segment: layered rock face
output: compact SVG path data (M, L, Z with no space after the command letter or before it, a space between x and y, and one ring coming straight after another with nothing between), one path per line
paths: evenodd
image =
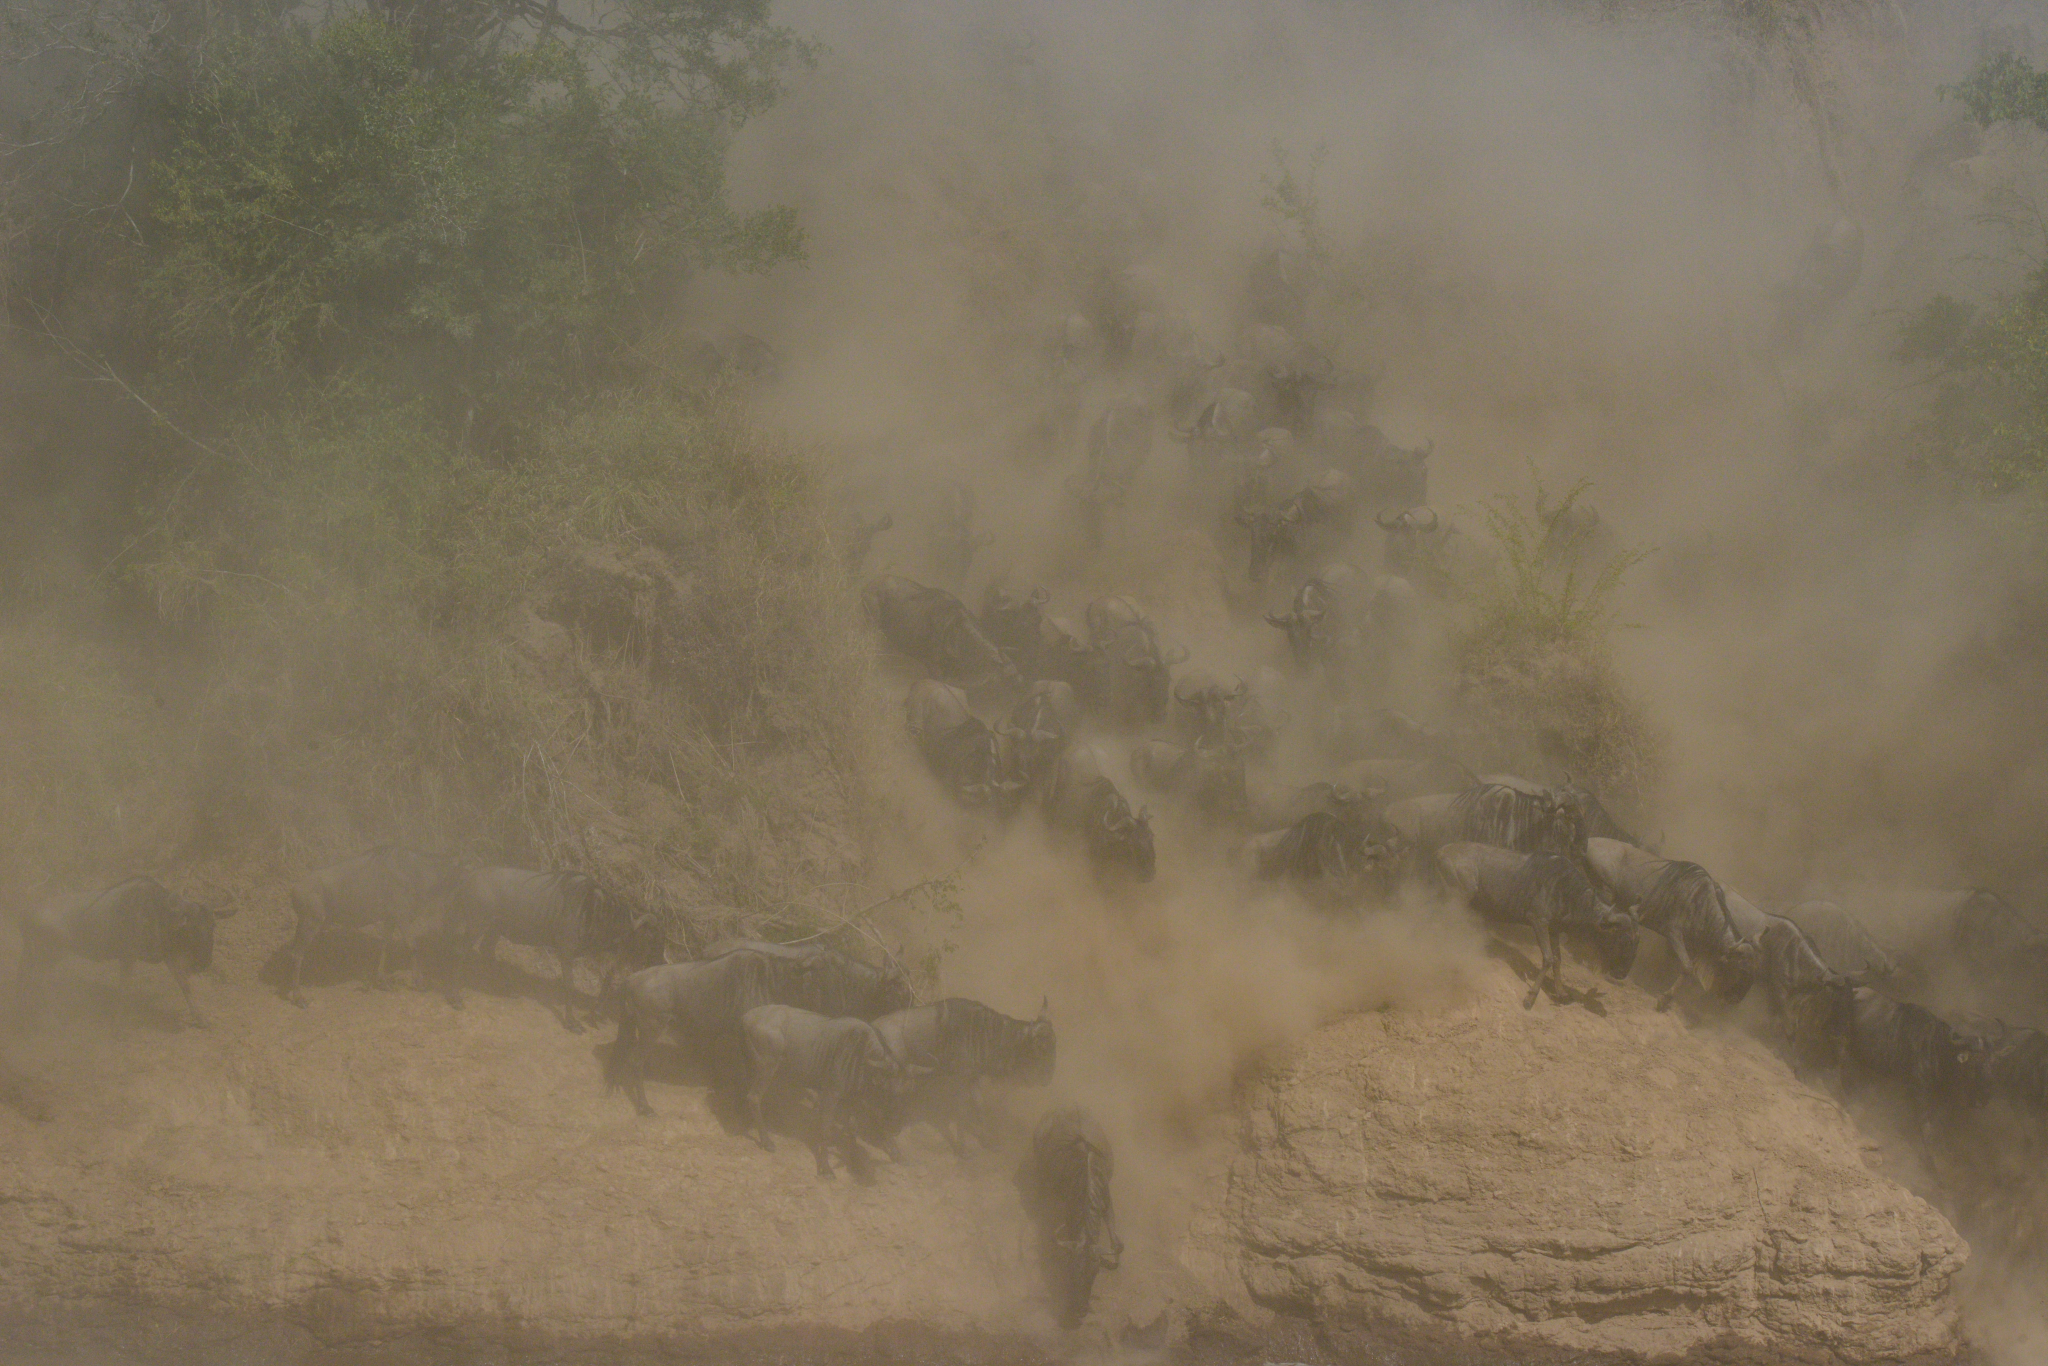
M1502 971L1465 1007L1425 1018L1391 1013L1354 1016L1321 1031L1253 1092L1225 1191L1209 1215L1230 1250L1208 1273L1247 1328L1269 1318L1313 1321L1324 1339L1349 1325L1455 1331L1505 1348L1662 1356L1702 1352L1796 1360L1819 1352L1850 1363L1949 1358L1961 1348L1954 1281L1968 1254L1962 1239L1930 1205L1870 1169L1860 1136L1834 1101L1796 1081L1779 1060L1744 1034L1688 1027L1630 990L1615 994L1605 1018L1581 1008L1520 1010L1519 984Z

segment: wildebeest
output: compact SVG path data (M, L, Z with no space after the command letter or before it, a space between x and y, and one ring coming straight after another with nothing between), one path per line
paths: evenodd
M1424 795L1389 803L1386 814L1410 845L1424 852L1451 841L1469 841L1534 854L1578 855L1584 844L1582 817L1576 805L1566 795L1509 775L1481 775L1476 783L1455 792Z
M1025 1208L1038 1230L1040 1264L1054 1297L1062 1327L1077 1327L1087 1314L1097 1273L1118 1266L1123 1248L1116 1230L1112 1195L1113 1153L1099 1123L1083 1109L1068 1107L1048 1113L1035 1128L1031 1150L1019 1168L1016 1180Z
M1386 534L1383 564L1387 572L1434 592L1446 584L1447 572L1444 560L1444 547L1451 532L1434 510L1426 507L1411 507L1395 513L1381 512L1375 515L1375 522Z
M1249 697L1249 685L1241 678L1224 676L1208 669L1192 669L1174 679L1170 689L1172 726L1177 738L1192 746L1230 746L1233 742L1233 723Z
M2048 1112L2048 1035L2031 1028L2007 1028L1993 1041L1988 1062L1988 1083L1991 1091L2018 1109L2038 1115Z
M866 1127L881 1129L912 1075L868 1021L833 1017L791 1006L769 1004L750 1008L740 1017L750 1074L747 1096L748 1118L759 1145L773 1151L765 1120L767 1100L786 1089L805 1089L817 1098L811 1146L821 1178L835 1176L828 1153L836 1145L856 1178L865 1179L869 1169L849 1109L865 1111Z
M894 1055L904 1063L929 1068L929 1075L919 1078L897 1120L899 1124L920 1116L938 1126L956 1152L965 1152L960 1133L964 1123L986 1133L974 1103L974 1087L982 1079L1044 1086L1052 1081L1056 1060L1056 1034L1043 1004L1037 1018L1028 1021L1011 1018L981 1003L963 998L948 998L932 1004L897 1011L876 1020L874 1026Z
M814 940L787 945L757 940L735 939L716 942L704 952L704 960L747 953L764 959L769 1002L797 1006L833 1017L872 1019L911 1006L915 998L907 971L896 958L878 968Z
M1045 810L1048 826L1080 835L1097 873L1123 871L1143 883L1151 880L1155 871L1154 841L1147 812L1135 813L1106 773L1101 754L1091 745L1074 745L1062 756L1046 792Z
M1549 507L1539 491L1537 514L1543 533L1536 549L1536 563L1560 569L1574 568L1596 558L1609 538L1598 511L1590 505L1579 502L1575 491L1555 507Z
M1635 920L1601 895L1574 860L1550 854L1532 856L1480 843L1458 842L1442 846L1435 855L1441 881L1464 896L1474 911L1491 922L1527 925L1535 935L1542 959L1540 974L1525 996L1524 1009L1532 1007L1539 991L1546 991L1556 1003L1575 999L1563 985L1561 943L1565 936L1583 936L1593 944L1600 969L1613 981L1624 980L1632 968L1640 940Z
M1964 1034L1920 1005L1895 1001L1868 987L1854 987L1845 1016L1849 1031L1842 1053L1842 1084L1847 1091L1866 1078L1880 1078L1897 1084L1924 1132L1936 1116L1982 1105L1990 1095L1990 1057L1984 1041Z
M963 603L949 593L897 576L883 576L868 583L862 596L866 614L890 647L913 660L937 678L971 684L993 677L1014 677L1015 670L979 628Z
M1367 424L1360 428L1351 463L1351 471L1356 481L1362 506L1374 509L1404 509L1425 506L1428 500L1428 463L1433 451L1433 441L1412 450L1395 445L1377 426Z
M378 930L378 955L372 985L385 986L389 951L394 940L403 940L419 959L432 949L443 974L443 994L452 1007L461 1005L452 977L455 925L451 923L451 899L463 867L452 858L387 844L312 873L295 885L291 894L296 930L286 949L293 963L283 996L294 1005L307 1005L301 986L304 959L313 942L328 929Z
M575 1016L574 965L579 958L589 956L606 958L599 1001L608 1000L614 981L622 969L637 970L663 961L666 937L659 919L602 894L590 875L572 870L541 872L509 867L478 867L463 870L454 885L452 913L462 944L488 958L499 940L553 950L559 962L560 1020L572 1032L583 1032Z
M1090 686L1081 692L1084 703L1113 724L1133 727L1155 723L1163 718L1168 701L1170 668L1185 658L1185 650L1169 650L1161 645L1155 627L1131 598L1106 596L1089 603L1086 614L1090 659Z
M729 1090L736 1086L745 1066L740 1020L750 1008L772 1003L769 957L757 952L732 952L708 960L659 965L629 975L614 996L619 1030L603 1061L606 1090L623 1089L639 1115L653 1115L644 1090L645 1050L670 1033L709 1071L714 1087Z
M119 962L124 984L137 962L163 965L173 978L195 1025L205 1025L188 985L190 975L211 965L216 921L231 916L234 911L215 911L175 894L148 877L134 877L98 892L56 896L31 908L20 918L21 950L17 968L17 996L21 1022L32 1020L40 1001L43 979L51 964L70 954L95 962Z
M1758 975L1763 984L1769 1013L1798 1055L1812 1062L1838 1061L1839 1050L1849 1033L1848 1012L1854 980L1831 966L1799 924L1783 916L1759 913L1763 925L1754 938L1758 946ZM1737 898L1729 893L1731 911Z
M1025 790L1041 789L1049 781L1060 756L1079 730L1082 709L1073 687L1061 680L1042 680L1035 683L1011 710L1004 731L999 737L1004 747L1003 768L1007 779L1021 783Z
M1241 509L1236 519L1249 537L1248 581L1262 583L1270 566L1279 559L1294 560L1339 548L1350 535L1357 503L1350 476L1331 469L1273 509Z
M1754 980L1758 947L1734 923L1723 887L1698 864L1662 858L1616 840L1595 838L1585 841L1586 860L1596 876L1617 902L1633 911L1642 925L1663 937L1671 948L1681 973L1658 1000L1657 1009L1668 1010L1684 977L1691 976L1701 989L1732 1005L1741 1002Z
M1954 952L1979 980L1990 982L2004 980L2037 992L2048 983L2048 932L1995 893L1974 888L1960 897L1952 921L1951 941Z
M1802 931L1818 955L1833 971L1855 979L1861 984L1873 984L1897 977L1898 967L1892 957L1869 933L1860 922L1835 903L1816 900L1801 903L1786 910L1783 915Z
M1198 809L1213 816L1227 819L1242 815L1248 807L1247 772L1243 748L1227 744L1179 744L1156 740L1140 742L1132 751L1131 766L1135 778L1154 791L1185 797Z
M1362 798L1348 792L1328 809L1308 811L1285 827L1252 837L1245 846L1259 878L1330 884L1343 892L1387 891L1399 863L1400 837L1384 818L1365 808Z
M1023 784L1004 775L997 735L972 712L962 689L930 678L914 683L906 699L907 727L928 767L954 799L968 806L1004 805Z
M979 623L982 633L1004 654L1023 677L1034 679L1062 676L1042 673L1039 668L1046 643L1045 608L1050 595L1041 587L1021 596L1010 593L992 582L984 590Z

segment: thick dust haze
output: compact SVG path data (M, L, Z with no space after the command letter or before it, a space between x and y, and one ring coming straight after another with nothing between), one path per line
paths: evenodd
M1284 293L1290 333L1327 363L1307 431L1370 423L1397 449L1429 448L1427 505L1457 531L1474 582L1500 572L1502 518L1581 484L1619 570L1608 623L1576 664L1614 730L1587 721L1558 751L1533 712L1512 745L1465 749L1473 771L1592 782L1620 822L1667 857L1696 861L1770 911L1824 899L1859 911L1887 944L1915 941L1920 893L1988 886L2023 904L2048 894L2037 834L2048 815L2036 526L2021 508L1960 497L1919 460L1926 377L1894 359L1903 316L1937 292L1979 300L2014 283L2027 243L1981 215L1995 186L2048 190L2048 145L2021 130L1975 131L1940 93L1996 43L2027 45L2036 6L1989 4L1442 4L1237 3L846 6L801 0L776 17L823 44L816 69L737 140L736 198L798 206L809 259L761 277L698 276L679 309L706 337L761 339L776 353L761 415L827 468L835 538L884 517L857 575L902 574L980 606L986 589L1049 592L1047 612L1079 628L1091 600L1129 595L1188 665L1243 679L1281 735L1249 777L1256 810L1336 774L1328 738L1348 706L1296 671L1271 624L1312 564L1258 582L1192 481L1176 380L1250 363ZM1115 1139L1132 1264L1169 1257L1198 1182L1230 1140L1248 1079L1341 1013L1449 1009L1498 969L1476 918L1415 885L1364 912L1255 874L1245 835L1132 772L1129 739L1101 733L1113 780L1156 826L1158 875L1142 885L1095 876L1077 845L1028 809L1004 822L952 802L903 734L903 695L917 674L892 660L854 700L874 768L854 821L868 842L864 884L944 887L876 917L880 937L955 993L1026 1019L1043 1003L1060 1028L1057 1098L1089 1105ZM1970 1330L2016 1363L2041 1333L2027 1275L2044 1250L2038 1222L1991 1213L2048 1200L2014 1173L2040 1140L1986 1124L1955 1151L1919 1158L1907 1119L1852 1101L1895 1172L1978 1240ZM1458 642L1470 624L1445 610L1371 701L1448 736L1507 724ZM1118 403L1147 404L1148 453L1092 534L1077 491L1096 419ZM1938 962L1917 981L1926 1005L2044 1026ZM1799 294L1801 261L1854 235L1860 266L1822 305ZM1376 574L1387 539L1370 519L1336 555ZM1282 451L1283 498L1318 471ZM1647 948L1636 978L1659 987L1673 969Z

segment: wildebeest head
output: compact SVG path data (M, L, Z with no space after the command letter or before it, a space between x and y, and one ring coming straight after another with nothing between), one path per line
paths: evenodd
M909 974L900 953L885 953L885 961L879 972L879 980L875 994L876 1016L910 1008L915 1004L915 995Z
M1757 944L1753 940L1740 939L1724 950L1713 963L1711 970L1715 994L1728 1004L1739 1004L1753 985L1758 971L1759 953Z
M1053 1080L1056 1058L1056 1035L1049 1017L1049 1001L1043 1000L1037 1018L1025 1024L1017 1041L1014 1063L1016 1081L1032 1085L1047 1085Z
M982 631L996 646L1017 662L1025 662L1025 657L1035 653L1043 629L1044 609L1050 597L1044 588L1037 588L1027 594L1015 596L992 582L984 592L980 620Z
M1631 971L1640 945L1640 928L1632 916L1602 900L1597 908L1593 935L1603 973L1615 982L1625 980Z
M1232 720L1250 691L1243 678L1225 678L1202 669L1184 674L1172 684L1171 697L1180 710L1181 722L1197 745L1224 745L1229 742Z
M1150 882L1156 871L1154 840L1148 810L1133 811L1119 798L1105 804L1090 835L1091 851L1097 859L1127 872L1139 882Z
M1434 510L1426 507L1415 507L1391 514L1381 511L1374 520L1386 534L1385 563L1388 572L1413 579L1419 570L1426 570L1434 551L1434 542L1440 538L1443 529L1440 517Z

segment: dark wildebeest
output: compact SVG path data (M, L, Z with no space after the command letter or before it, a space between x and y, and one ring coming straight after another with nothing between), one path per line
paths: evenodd
M999 737L1005 744L1003 763L1005 778L1021 783L1025 790L1040 790L1050 780L1059 758L1079 731L1082 710L1074 689L1064 681L1047 679L1035 683L1011 710L1004 732Z
M885 966L878 968L814 940L789 945L756 940L733 939L716 942L704 954L705 960L747 952L765 959L770 1003L793 1005L828 1016L871 1019L912 1006L914 997L908 973L893 955Z
M1582 814L1567 795L1509 775L1481 775L1476 783L1455 792L1412 797L1388 804L1387 815L1410 845L1423 853L1450 841L1469 841L1534 854L1578 856L1584 845Z
M1991 1043L1988 1080L1991 1091L2017 1109L2037 1115L2048 1113L2048 1035L2031 1028L2004 1028Z
M150 877L135 877L95 893L61 895L42 902L22 915L19 925L22 941L17 970L17 997L21 1023L31 1021L39 1005L44 976L51 964L68 954L98 962L119 962L124 984L138 962L164 965L171 975L195 1024L206 1025L190 992L189 976L211 965L216 921L232 915L233 911L216 912L169 891Z
M637 970L663 961L666 935L659 919L600 893L594 880L580 871L537 872L508 866L464 869L453 888L453 913L463 946L489 958L498 940L555 951L559 964L560 1018L565 1028L580 1033L584 1027L575 1017L574 965L580 957L605 958L599 1001L609 1000L614 981L622 970Z
M1132 750L1131 765L1135 778L1154 791L1186 797L1197 809L1213 816L1227 819L1243 815L1250 804L1243 747L1224 745L1183 745L1157 740L1141 742Z
M1331 809L1311 810L1286 826L1254 837L1245 844L1256 875L1263 879L1330 884L1340 892L1387 892L1400 863L1401 844L1399 834L1355 793L1345 792L1332 798Z
M1758 947L1757 974L1764 987L1768 1012L1798 1057L1813 1063L1839 1063L1839 1050L1848 1033L1847 1009L1856 980L1832 966L1799 924L1783 916L1757 912L1762 927L1753 937ZM1727 893L1732 913L1737 909L1737 894ZM1736 914L1738 929L1746 917Z
M1950 941L1956 956L1982 982L2015 984L2037 992L2048 982L2048 932L1995 893L1977 888L1962 894L1954 910Z
M1050 595L1041 587L1023 596L1012 595L992 582L984 591L979 623L983 635L1003 653L1023 677L1034 680L1065 675L1044 673L1041 668L1047 648L1045 609Z
M1241 677L1226 677L1208 669L1190 669L1171 682L1171 724L1177 739L1188 745L1218 747L1234 746L1236 729L1235 723L1249 696L1249 686Z
M296 921L295 932L286 949L293 962L284 997L297 1006L307 1005L301 986L304 959L313 942L328 929L378 930L378 957L371 985L386 986L389 950L394 940L403 940L418 959L427 948L435 951L443 977L443 996L457 1009L462 1004L452 978L456 926L451 923L451 900L463 868L452 858L387 844L310 874L293 888L291 896Z
M974 1100L975 1085L982 1079L1044 1086L1052 1081L1056 1058L1056 1035L1043 1004L1036 1020L1016 1020L974 1000L950 998L931 1004L898 1011L875 1020L875 1028L899 1060L930 1069L930 1075L919 1080L894 1122L886 1150L893 1152L893 1133L914 1118L924 1118L939 1128L956 1153L964 1154L962 1126L972 1126L987 1141L987 1131Z
M811 1146L821 1178L835 1176L828 1153L836 1145L856 1178L866 1180L870 1169L848 1109L864 1112L865 1128L882 1130L912 1075L869 1022L850 1018L834 1018L793 1006L770 1004L747 1009L740 1020L751 1078L747 1093L747 1115L760 1147L774 1149L764 1118L768 1099L785 1089L807 1089L817 1098Z
M732 952L709 960L651 966L625 978L615 997L619 1030L603 1062L606 1090L623 1089L639 1115L653 1115L644 1090L645 1051L670 1032L709 1072L714 1088L731 1091L743 1075L745 1061L740 1022L747 1010L772 1002L770 959L759 952Z
M1097 1272L1118 1266L1123 1248L1116 1231L1110 1184L1113 1172L1113 1154L1099 1123L1082 1109L1071 1107L1050 1112L1036 1126L1030 1151L1015 1177L1026 1211L1038 1230L1040 1266L1052 1291L1062 1327L1075 1328L1087 1316Z
M1425 506L1428 501L1428 462L1433 452L1433 442L1410 450L1396 445L1376 426L1367 423L1360 430L1352 467L1362 505L1374 509L1403 509Z
M866 614L890 647L913 660L935 677L970 684L993 677L1012 678L1016 672L993 643L981 632L965 605L949 593L897 576L883 576L868 583L862 596Z
M1895 1001L1868 987L1853 987L1844 1014L1849 1031L1842 1050L1841 1082L1846 1092L1863 1079L1878 1078L1897 1084L1924 1135L1936 1116L1983 1105L1990 1097L1990 1054L1983 1040L1964 1034L1920 1005Z
M1167 650L1160 643L1156 629L1129 597L1106 597L1092 601L1085 612L1090 652L1089 687L1081 690L1083 702L1114 725L1135 727L1156 723L1164 717L1168 701L1170 668L1186 658L1185 650Z
M1004 806L1023 785L1004 776L997 734L971 712L964 692L956 686L926 678L912 685L906 701L907 727L923 759L951 797L966 806Z
M933 565L944 578L956 583L965 580L977 551L992 541L991 536L974 534L972 527L977 506L972 486L957 480L944 480L937 486L928 534L928 542Z
M1640 939L1635 921L1601 895L1574 860L1556 855L1526 855L1512 850L1471 842L1445 844L1436 852L1436 865L1442 882L1465 897L1472 909L1488 922L1526 925L1533 931L1541 956L1541 971L1525 997L1524 1008L1531 1008L1540 990L1561 1004L1578 998L1563 985L1561 942L1566 935L1583 936L1593 944L1600 970L1613 981L1624 980L1633 966Z
M1391 514L1384 511L1375 515L1375 522L1386 534L1383 564L1387 572L1432 592L1441 588L1447 580L1444 551L1450 532L1433 509L1416 506Z
M1236 519L1246 533L1250 545L1246 576L1250 582L1262 582L1270 566L1277 560L1313 559L1317 551L1328 552L1340 548L1351 534L1358 505L1350 476L1331 469L1273 509L1242 509Z
M1758 947L1736 926L1723 887L1698 864L1664 859L1618 840L1595 838L1585 841L1585 857L1595 876L1620 904L1634 912L1641 924L1666 939L1681 971L1657 1002L1658 1010L1669 1010L1681 982L1689 975L1701 989L1734 1006L1747 994L1755 976Z
M1147 812L1134 812L1106 774L1101 755L1090 745L1075 745L1063 755L1046 790L1045 811L1048 826L1080 835L1097 873L1126 872L1142 883L1150 881L1155 872L1154 840Z

